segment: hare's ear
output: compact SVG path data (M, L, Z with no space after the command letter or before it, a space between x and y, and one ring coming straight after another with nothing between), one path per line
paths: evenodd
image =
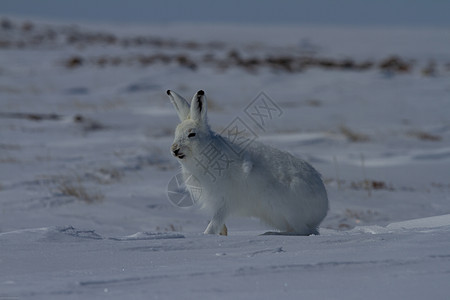
M191 119L198 122L205 122L206 124L206 116L207 110L206 97L203 90L199 90L194 96L191 101L190 114Z
M174 106L179 117L181 121L183 121L189 118L190 108L189 103L182 97L176 93L170 90L167 90L167 93L171 101Z

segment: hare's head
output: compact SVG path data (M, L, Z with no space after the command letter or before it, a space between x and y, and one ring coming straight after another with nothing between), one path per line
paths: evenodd
M184 98L169 89L167 93L176 110L181 122L176 128L174 141L171 147L171 151L174 156L181 160L188 160L201 151L205 144L211 137L211 132L208 125L206 112L207 112L206 98L202 90L198 91L193 97L190 105Z

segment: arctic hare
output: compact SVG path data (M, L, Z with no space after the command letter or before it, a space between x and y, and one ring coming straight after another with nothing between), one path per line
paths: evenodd
M181 164L183 174L185 179L194 177L201 189L200 196L196 195L198 203L212 215L212 219L204 232L206 234L226 234L225 220L230 215L234 214L255 217L274 228L278 229L282 233L303 235L318 234L318 226L327 214L328 208L328 200L326 191L320 175L310 164L285 152L257 142L252 143L243 148L237 143L212 131L207 123L207 107L206 98L202 90L198 91L193 97L190 105L184 98L169 89L167 93L176 110L181 122L176 128L174 141L171 147L171 151ZM212 163L212 149L216 158L226 160L226 164L218 171ZM190 190L192 196L194 191Z

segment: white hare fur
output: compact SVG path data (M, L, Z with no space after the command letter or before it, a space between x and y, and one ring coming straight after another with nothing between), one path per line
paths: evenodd
M258 218L267 224L283 233L303 235L318 234L318 226L327 214L328 208L328 200L326 191L320 175L310 164L285 152L254 141L244 149L240 149L239 145L235 144L211 130L207 121L207 107L206 98L203 91L197 92L193 97L190 105L183 97L168 89L167 93L176 110L181 122L176 128L174 141L171 149L173 154L181 164L184 178L188 178L192 175L198 182L201 188L201 193L197 200L201 206L211 214L212 218L204 233L209 234L219 234L225 228L225 219L232 214ZM204 149L213 145L221 153L232 159L224 170L213 180L204 167L199 164L202 159L201 154ZM235 151L234 153L225 143L230 143Z

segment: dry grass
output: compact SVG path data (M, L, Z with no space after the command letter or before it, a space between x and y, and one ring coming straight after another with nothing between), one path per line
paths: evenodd
M97 183L102 184L111 184L117 182L118 182L122 179L124 175L123 172L113 167L109 167L111 168L101 168L95 172L96 173L91 174L93 178Z
M316 99L310 99L306 101L306 105L310 106L311 107L318 107L322 106L322 102L320 100Z
M361 181L355 182L356 181L351 182L350 187L351 189L360 190L384 190L393 191L394 189L392 185L388 184L383 181L371 180L366 179Z
M3 145L5 148L3 148L2 149L2 145L1 144L0 147L0 163L10 164L14 163L18 163L19 161L20 160L8 154L7 152L9 150L13 150L12 149L6 148L7 147L7 145ZM8 150L7 151L1 151L4 149L5 149ZM2 152L6 152L3 156Z
M365 142L370 140L368 136L364 134L358 133L347 127L343 125L339 127L340 131L349 141L354 142Z
M155 227L156 231L161 232L161 231L168 232L182 232L182 226L180 225L177 226L173 224L169 224L168 226L163 228L159 226Z
M21 146L20 145L12 144L0 144L0 150L10 151L14 151L21 150Z
M87 118L81 115L78 114L73 117L73 122L76 124L80 125L84 132L90 132L105 129L105 126L104 126L100 123L98 121Z
M442 137L440 136L431 134L426 132L420 131L410 131L408 134L411 136L423 141L430 141L437 142L442 140Z
M4 156L6 157L0 157L0 163L6 163L4 164L13 163L18 163L19 161L19 160L13 157L9 156Z
M57 188L58 192L65 196L69 196L74 197L83 201L90 204L100 202L104 199L104 195L98 191L90 191L82 184L82 180L79 176L75 176L71 181L69 178L62 179L58 184Z
M328 185L332 184L332 183L336 182L337 186L344 189L349 188L355 190L379 190L394 191L395 189L393 185L380 180L376 180L366 179L359 181L349 181L338 179L340 180L329 178L324 180L324 183Z

